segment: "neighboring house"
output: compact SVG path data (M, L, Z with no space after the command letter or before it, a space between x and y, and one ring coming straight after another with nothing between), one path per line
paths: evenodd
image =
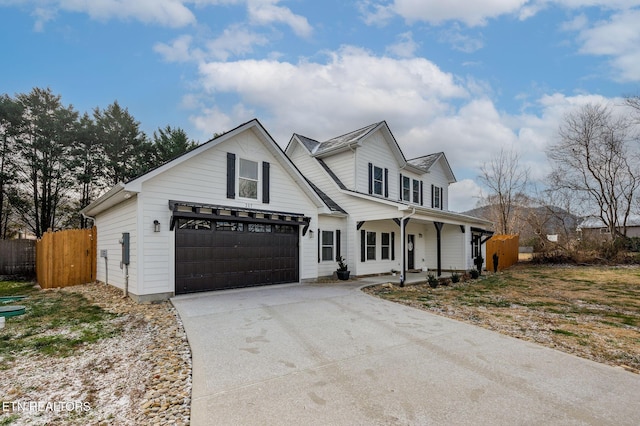
M319 217L318 232L318 272L320 276L330 275L335 268L335 257L345 256L353 275L384 274L393 270L434 270L439 275L444 270L465 270L473 267L473 258L484 252L482 244L492 233L489 229L493 224L486 220L448 211L448 185L457 181L443 152L406 160L387 124L383 121L323 142L300 135L294 134L285 150L286 154L311 182L349 214L343 217Z
M611 234L601 219L596 217L588 217L583 219L577 227L578 236L584 240L611 241ZM626 234L627 237L640 237L640 216L631 216L627 219ZM617 229L624 234L624 232L621 226Z
M443 153L406 161L385 122L321 143L297 135L293 136L285 153L257 120L252 120L129 182L119 184L81 211L84 215L93 218L98 229L97 279L127 290L134 299L141 301L165 298L177 294L258 285L295 282L331 275L336 268L336 259L345 256L353 275L385 273L393 269L402 270L403 255L407 269L438 268L466 269L472 266L472 257L481 252L490 222L447 211L447 186L456 180Z

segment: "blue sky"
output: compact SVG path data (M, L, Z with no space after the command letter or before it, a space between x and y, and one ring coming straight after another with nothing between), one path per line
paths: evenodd
M320 141L385 119L408 158L444 150L459 181L451 187L451 209L462 211L473 207L480 190L476 180L480 166L503 148L516 150L537 181L543 181L549 169L543 149L554 140L563 115L588 101L620 103L623 95L640 93L640 0L370 0L352 1L322 0L0 0L0 35L3 57L0 72L0 93L26 93L34 87L48 87L81 112L104 107L116 100L133 114L147 134L167 125L182 127L195 140L204 141L256 116L283 148L294 131Z

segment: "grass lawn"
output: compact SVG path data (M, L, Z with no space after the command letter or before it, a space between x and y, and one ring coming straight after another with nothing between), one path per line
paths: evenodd
M433 289L426 284L405 287L391 286L375 286L364 290L379 297L401 303L474 324L515 337L535 342L596 361L622 367L640 374L640 267L544 266L520 264L500 273Z
M43 291L35 288L32 282L0 281L0 296L25 295L26 299L5 304L26 306L26 314L7 318L5 329L0 329L0 362L0 371L7 366L6 361L11 361L18 354L33 352L53 356L67 356L73 353L75 349L103 338L111 337L121 332L110 320L115 316L94 305L80 294L55 290Z

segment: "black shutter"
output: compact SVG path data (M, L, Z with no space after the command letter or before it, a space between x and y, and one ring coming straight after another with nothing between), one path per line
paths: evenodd
M235 154L231 153L227 153L227 198L234 199L235 197L235 170L236 158Z
M442 211L443 209L443 188L441 187L439 188L440 194L440 206L439 206Z
M361 230L361 262L365 262L366 256L366 234L365 230Z
M395 260L395 232L391 232L391 260Z
M388 170L386 167L384 170L384 196L387 197L389 196L388 179Z
M318 229L317 235L318 243L317 242L318 250L318 263L322 262L321 261L321 231L319 227Z
M400 172L399 177L399 200L403 200L403 176Z
M372 163L368 163L368 193L371 194L373 193L373 168Z
M340 230L336 230L335 232L336 246L336 261L339 262L341 258L341 232Z
M270 196L269 192L270 188L270 164L267 162L262 162L262 202L268 204L270 200Z
M423 206L423 181L420 181L420 195L419 197L420 201L420 205Z
M434 208L434 186L432 183L431 188L431 208Z

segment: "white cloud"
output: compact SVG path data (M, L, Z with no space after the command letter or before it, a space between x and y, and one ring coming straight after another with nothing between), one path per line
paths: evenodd
M625 10L640 5L640 0L477 0L473 1L465 0L395 0L391 2L366 0L360 2L360 11L366 23L384 25L395 15L399 15L408 22L422 21L437 25L450 21L462 22L470 27L486 25L488 20L505 15L513 15L522 20L528 19L548 7L555 5L569 9L577 9L589 7L596 7L609 10Z
M496 17L506 14L512 14L518 12L521 7L527 3L527 0L487 0L479 1L457 0L442 1L440 0L395 0L391 7L393 11L409 22L422 21L437 25L447 21L460 21L469 26L478 26L486 24L487 19Z
M477 182L471 179L464 179L449 186L449 199L448 197L449 205L448 204L449 210L459 212L464 212L472 209L476 207L478 202L484 195L484 191L477 183Z
M63 10L83 13L87 13L91 18L99 20L120 19L134 19L146 23L152 23L172 27L181 27L195 23L196 19L193 13L179 0L64 0L60 0L57 6Z
M584 54L607 56L611 57L610 63L615 71L615 77L622 81L640 81L640 24L640 10L629 10L622 13L613 14L608 20L597 22L589 28L582 28L579 34L579 40L582 44L579 51Z
M60 11L84 13L96 20L105 21L112 19L129 20L135 20L145 23L177 28L196 23L196 17L186 5L184 0L28 0L11 2L6 0L1 3L21 3L26 6L33 6L32 15L37 18L33 28L37 31L43 31L45 23L53 19Z
M281 0L247 0L247 5L249 16L251 22L263 25L267 25L273 23L283 23L289 26L298 36L305 37L309 37L313 30L307 19L302 16L294 14L289 8L276 5Z
M210 94L223 93L236 94L243 104L262 110L274 127L270 129L280 143L286 142L294 131L317 138L329 138L350 130L355 126L368 124L385 119L394 123L400 129L415 124L417 116L422 123L440 115L449 108L448 99L467 97L465 88L456 83L452 75L441 71L436 65L423 58L397 59L375 56L364 50L347 46L336 52L327 52L328 59L326 63L303 61L296 63L281 62L274 60L247 60L231 62L215 62L205 63L200 66L201 82L205 91Z
M166 62L185 62L193 60L200 56L201 52L191 50L192 36L188 35L182 35L172 41L171 44L157 43L154 45L153 50L161 55Z
M480 36L476 38L463 34L459 25L456 23L449 28L442 31L439 37L440 41L450 44L453 49L467 53L471 53L481 49L484 45L484 44Z
M387 47L386 50L389 53L395 56L402 58L408 58L413 57L415 52L419 46L413 39L411 32L406 32L398 35L398 42Z
M213 58L221 60L227 60L231 55L236 56L244 55L252 52L255 45L262 46L268 44L269 40L264 36L251 31L245 27L240 25L232 25L224 30L223 34L211 41L207 42L207 49Z

